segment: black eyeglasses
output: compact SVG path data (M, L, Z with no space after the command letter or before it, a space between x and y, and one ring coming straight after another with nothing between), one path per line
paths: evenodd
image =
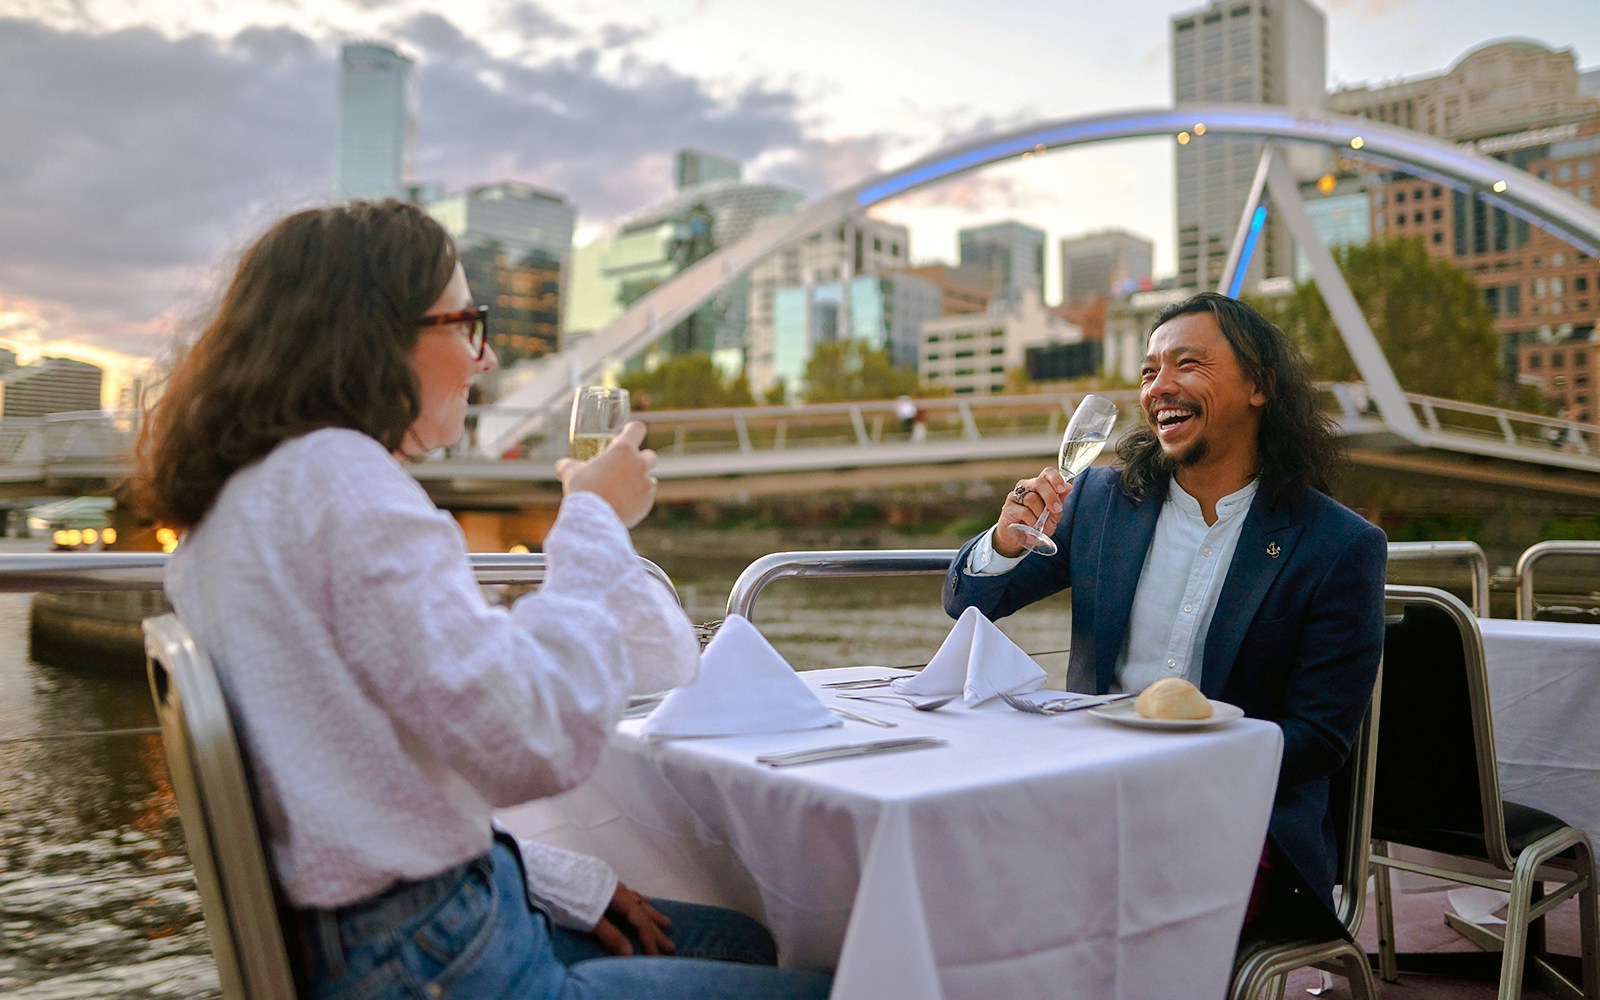
M489 309L488 305L479 305L465 310L426 316L418 321L418 326L426 328L446 326L461 323L468 324L467 338L469 345L474 351L475 360L481 360L486 350L486 334Z

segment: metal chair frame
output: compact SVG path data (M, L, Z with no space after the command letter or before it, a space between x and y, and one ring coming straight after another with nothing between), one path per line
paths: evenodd
M1470 610L1452 595L1435 588L1387 586L1386 600L1390 605L1427 604L1446 612L1457 626L1463 647L1487 859L1463 859L1461 868L1390 857L1387 842L1374 841L1371 860L1375 879L1380 975L1387 982L1398 980L1389 869L1399 869L1457 882L1504 891L1506 877L1512 881L1504 936L1458 921L1452 923L1478 945L1503 953L1498 997L1503 1000L1520 998L1531 924L1561 902L1575 895L1580 897L1581 986L1571 981L1540 955L1533 955L1530 970L1557 997L1600 998L1600 966L1596 952L1596 875L1590 843L1584 833L1568 825L1531 844L1514 857L1508 846L1482 640L1478 625ZM1563 883L1554 893L1536 896L1544 880ZM1484 875L1485 863L1495 876ZM1571 859L1557 857L1571 851Z
M1251 1000L1266 990L1269 997L1282 997L1288 973L1305 966L1315 966L1344 976L1349 982L1353 1000L1377 1000L1376 988L1367 954L1353 940L1363 918L1369 862L1370 833L1382 681L1381 668L1372 699L1352 747L1350 762L1350 803L1344 826L1346 848L1338 872L1338 883L1342 888L1336 914L1352 939L1310 940L1289 941L1269 946L1251 955L1236 969L1229 1000Z
M209 659L174 615L145 620L144 628L149 677L186 844L192 863L224 998L290 1000L298 996L246 770L226 701Z

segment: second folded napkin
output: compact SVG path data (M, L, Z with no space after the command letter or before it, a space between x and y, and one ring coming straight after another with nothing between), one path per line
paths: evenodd
M671 692L643 723L642 733L654 737L720 736L783 732L837 726L842 724L753 625L742 616L731 616L724 622L702 654L698 678Z
M1041 687L1047 678L1047 673L976 608L969 607L961 616L928 665L916 676L893 682L895 691L916 695L952 695L959 692L967 705L976 705L1002 694L1029 693Z

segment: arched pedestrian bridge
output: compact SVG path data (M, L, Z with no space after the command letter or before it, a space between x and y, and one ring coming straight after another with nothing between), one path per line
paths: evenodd
M1195 142L1223 142L1233 139L1267 140L1249 197L1240 207L1240 225L1218 290L1234 293L1268 196L1307 261L1374 403L1391 432L1426 448L1434 430L1417 404L1406 397L1303 205L1296 185L1276 147L1279 142L1308 143L1470 193L1563 239L1592 256L1600 256L1600 211L1560 189L1500 161L1425 135L1361 118L1273 106L1221 104L1131 110L1040 122L959 144L806 203L789 215L766 219L747 237L710 255L630 305L611 325L575 344L481 415L478 445L487 456L504 453L563 409L573 385L597 381L609 365L644 350L728 283L766 256L881 202L1005 160L1103 142L1185 133Z

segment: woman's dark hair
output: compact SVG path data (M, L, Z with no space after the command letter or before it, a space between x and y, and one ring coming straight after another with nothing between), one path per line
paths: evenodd
M444 292L456 265L456 248L445 229L416 206L387 199L304 211L281 220L246 251L213 319L168 375L162 394L144 413L129 490L134 506L147 518L178 528L192 527L204 519L230 475L263 457L282 441L322 428L348 428L370 435L390 451L397 451L420 412L420 390L408 360L420 334L417 322Z
M1266 397L1257 437L1260 482L1274 504L1290 486L1302 485L1327 493L1342 450L1331 419L1318 408L1316 390L1311 381L1303 355L1284 332L1244 302L1213 292L1201 292L1161 310L1151 331L1177 317L1195 313L1210 313L1231 347L1244 378L1254 383ZM1138 502L1165 485L1175 469L1148 425L1123 436L1116 451L1123 467L1120 478L1124 493Z

